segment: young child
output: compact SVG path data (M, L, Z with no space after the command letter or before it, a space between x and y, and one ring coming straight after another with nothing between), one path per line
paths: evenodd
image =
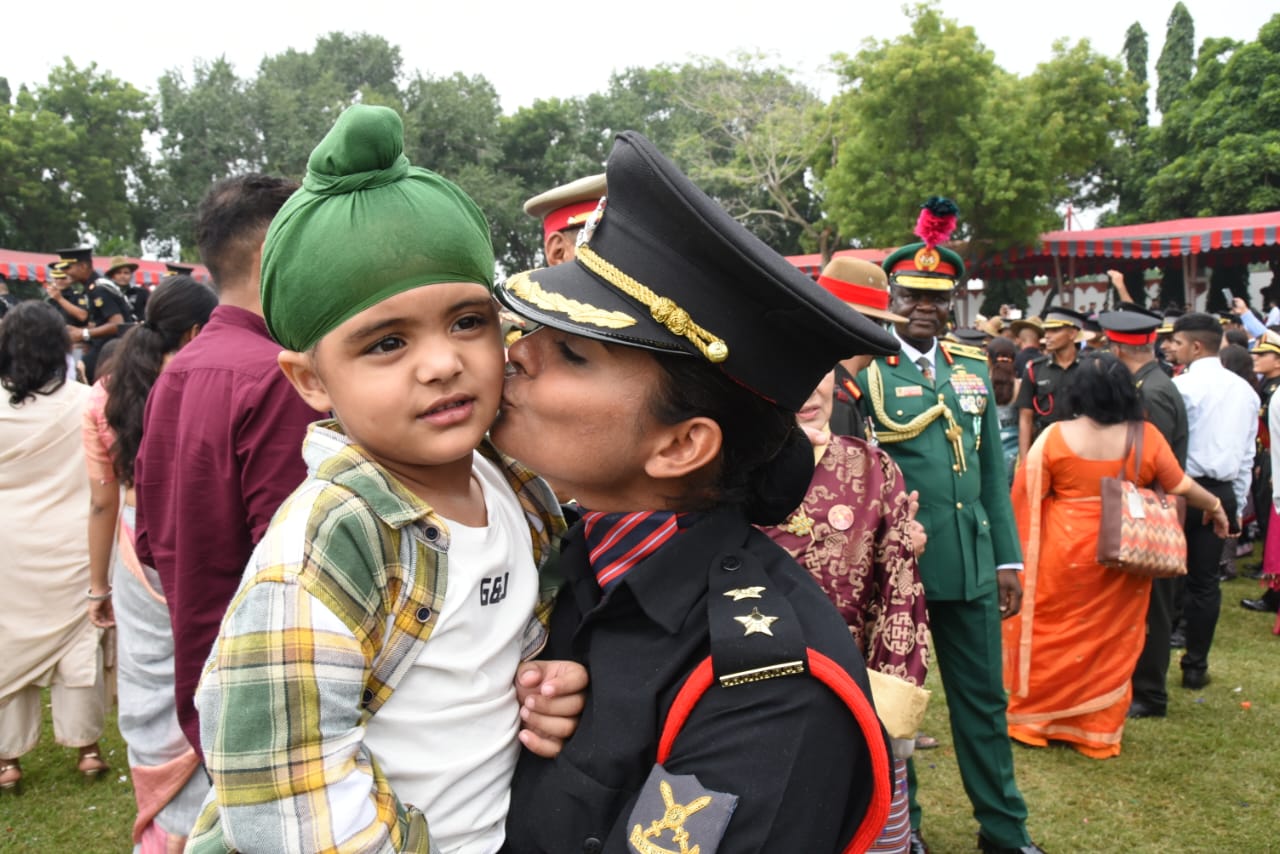
M284 206L268 230L262 261L262 305L271 335L284 346L279 365L306 402L335 419L313 424L303 445L309 476L276 512L226 616L196 695L204 750L214 789L193 832L188 850L494 852L501 846L522 714L514 684L518 665L542 648L553 585L538 577L564 524L552 492L528 470L492 449L484 437L500 405L504 367L496 305L491 296L494 263L487 224L477 206L458 187L404 158L402 122L391 109L356 105L345 112L311 156L304 185ZM554 715L576 714L581 696L532 698L548 736L568 735ZM586 679L580 668L571 676L543 680L544 696ZM554 754L558 741L522 731L520 741Z

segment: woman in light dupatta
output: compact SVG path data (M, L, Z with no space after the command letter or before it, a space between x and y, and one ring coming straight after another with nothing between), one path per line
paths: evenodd
M90 389L66 379L67 330L61 317L49 304L25 301L8 312L0 326L0 383L6 393L0 403L0 503L5 507L6 523L0 527L0 587L6 596L0 619L0 790L16 790L23 777L19 759L38 744L42 714L42 688L50 688L55 742L78 749L78 771L91 778L107 771L97 746L104 727L106 701L103 674L102 630L90 623L84 604L89 580L89 554L84 533L88 521L89 497L80 442L80 424Z
M98 627L118 626L119 727L126 743L138 810L132 831L137 854L162 854L181 851L209 787L196 754L178 725L174 699L173 638L170 617L155 569L139 563L133 547L135 503L133 485L134 460L141 440L144 407L151 388L167 360L194 338L218 302L213 290L189 277L179 276L165 280L148 301L145 321L127 333L107 375L95 384L83 422L83 439L93 507L89 522L90 568L89 618Z

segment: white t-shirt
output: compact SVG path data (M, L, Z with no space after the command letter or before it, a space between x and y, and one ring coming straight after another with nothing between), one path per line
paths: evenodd
M520 724L513 680L520 658L522 633L532 614L539 589L530 536L522 507L496 465L476 453L473 470L483 489L489 525L475 529L447 519L450 536L444 604L431 636L387 703L370 719L365 740L401 801L419 807L427 818L432 840L445 854L491 854L502 847L512 775L520 746L516 736Z

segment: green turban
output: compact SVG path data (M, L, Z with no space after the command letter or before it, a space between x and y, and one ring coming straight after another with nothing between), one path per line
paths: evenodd
M261 300L269 333L287 350L307 351L330 331L359 312L401 292L427 284L463 281L493 287L494 260L488 225L477 205L453 183L430 171L410 165L403 152L403 126L400 117L390 108L358 105L348 108L311 154L302 187L286 202L269 226L262 255Z

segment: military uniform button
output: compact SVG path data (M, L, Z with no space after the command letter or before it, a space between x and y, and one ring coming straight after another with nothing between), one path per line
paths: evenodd
M582 850L584 854L601 854L603 847L601 840L595 837L588 837L583 843Z
M733 572L741 568L741 560L737 556L731 555L722 559L721 563L721 567L723 570Z
M900 410L896 410L896 415L901 416L904 414L903 410L898 409Z
M964 506L962 502L957 502L956 504L956 508L959 509L963 509L963 505Z
M960 468L958 463L953 463L952 467L953 471L958 472L959 472Z

